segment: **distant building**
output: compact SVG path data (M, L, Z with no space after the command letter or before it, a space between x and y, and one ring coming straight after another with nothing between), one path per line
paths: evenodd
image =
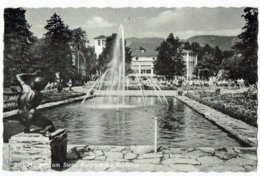
M134 43L128 46L131 50L132 52L132 58L131 69L133 70L133 74L130 75L132 75L140 77L152 77L156 76L154 73L154 61L157 59L158 51L156 51L156 46L155 48L152 44L146 43L142 43L140 44ZM194 69L197 64L197 55L196 53L189 50L183 50L183 59L185 62L186 70L185 68L186 76L185 74L186 79L192 79L193 77L193 73Z
M102 53L106 43L106 36L102 35L99 36L94 38L94 44L95 52L98 60L99 55Z
M132 75L140 77L151 77L155 76L153 67L154 65L153 63L156 58L158 54L158 53L154 47L148 43L139 44L135 43L134 43L129 46L127 46L131 49L132 53L132 58L131 69L133 70L133 74Z
M183 50L183 58L185 62L186 70L186 79L192 79L193 77L193 73L194 69L197 64L197 53L194 52L190 50Z

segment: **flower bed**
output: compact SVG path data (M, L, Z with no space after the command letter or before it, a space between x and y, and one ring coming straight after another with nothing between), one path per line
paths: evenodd
M45 90L47 91L42 91L43 95L43 97L42 104L58 101L65 100L69 98L77 97L79 96L86 95L83 93L76 92L64 90L61 92L56 91L58 90ZM4 94L4 106L3 110L4 112L16 109L18 108L17 100L18 98L18 94Z
M243 121L253 126L257 126L257 99L255 99L251 97L245 97L245 94L236 94L232 95L230 94L220 95L215 93L207 92L201 92L191 93L189 92L185 94L188 97L199 102L217 110L232 117Z

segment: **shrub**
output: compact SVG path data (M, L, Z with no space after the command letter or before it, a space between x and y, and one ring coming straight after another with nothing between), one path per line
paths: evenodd
M218 95L220 94L220 88L218 88L215 90L215 94Z
M177 89L177 94L181 96L183 94L183 90L180 88Z

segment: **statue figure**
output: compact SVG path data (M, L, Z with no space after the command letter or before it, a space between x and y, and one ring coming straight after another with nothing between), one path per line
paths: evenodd
M45 136L49 136L51 132L55 131L55 128L53 124L50 120L45 117L41 116L41 114L36 109L41 103L43 96L41 92L45 87L47 85L47 81L42 77L38 77L39 71L34 72L36 73L24 73L16 75L16 77L20 84L22 89L18 98L19 118L20 123L25 126L24 132L29 134L31 125L34 125L42 128L43 129L39 132Z

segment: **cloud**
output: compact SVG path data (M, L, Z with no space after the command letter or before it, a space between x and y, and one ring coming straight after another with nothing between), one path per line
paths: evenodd
M166 10L168 11L161 12L159 15L148 20L148 24L150 27L154 27L166 24L170 22L179 15L173 12L175 11L171 10Z
M156 16L150 18L147 22L148 26L151 30L153 29L167 30L171 29L172 30L179 31L186 30L184 31L191 30L197 31L200 30L210 31L217 30L215 31L221 30L225 30L229 29L240 28L244 25L244 21L241 17L242 11L241 12L235 8L190 8L182 8L174 9L163 11Z
M86 27L90 29L103 28L111 27L116 25L115 23L111 22L110 22L99 16L96 16L94 17L89 20L87 20L86 25Z

